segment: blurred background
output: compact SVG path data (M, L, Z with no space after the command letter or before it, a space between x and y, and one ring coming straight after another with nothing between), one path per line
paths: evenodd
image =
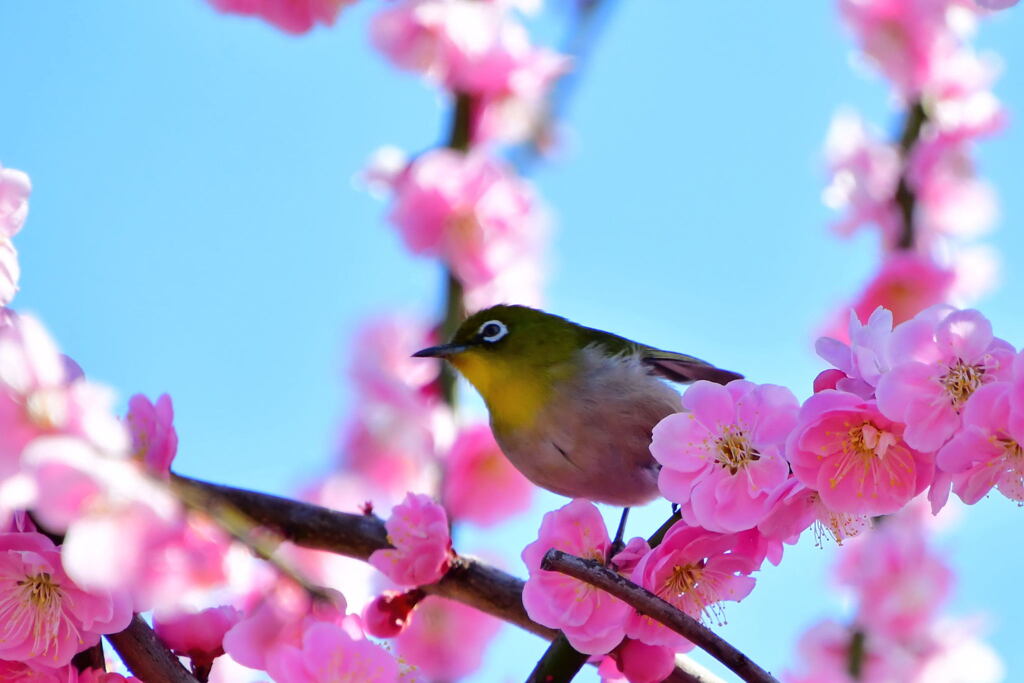
M16 241L23 272L16 308L36 313L91 377L116 388L120 396L172 394L181 446L175 469L193 477L289 495L332 467L342 424L356 402L345 369L360 355L352 334L368 316L400 312L434 321L441 309L442 273L436 261L411 257L385 219L386 208L355 181L374 149L389 143L417 152L445 137L449 103L417 77L394 70L370 47L367 26L376 4L364 1L344 10L335 25L295 38L257 20L220 14L200 0L99 3L0 3L0 37L6 64L0 122L0 164L29 172L34 185L28 222ZM823 143L833 112L847 104L894 133L899 123L887 85L850 59L854 48L831 3L701 3L654 0L614 4L569 103L556 155L535 166L532 176L553 220L544 307L578 322L707 359L758 381L784 384L804 399L824 363L813 354L813 341L874 271L879 259L875 233L840 241L827 227L836 217L820 200L826 182ZM1024 272L1014 265L1024 254L1024 196L1019 191L1024 132L1016 119L1024 109L1024 9L1012 9L983 21L974 43L1002 58L1006 71L994 90L1009 111L1009 126L978 148L978 174L996 186L1000 208L995 231L983 238L1003 259L999 286L977 302L1003 339L1024 345ZM951 614L982 614L1011 681L1023 670L1019 533L1024 512L1000 495L967 509L952 503L938 541L959 573ZM777 568L766 565L750 598L728 607L723 635L771 671L781 672L795 660L794 641L811 622L844 609L826 578L836 550L806 535ZM460 532L456 548L499 559L510 572L526 576L518 552L535 537L541 516L565 501L542 491L530 510L493 530ZM522 680L546 645L507 626L474 681ZM530 24L536 40L558 46L566 16L555 4ZM632 534L646 534L665 518L669 506L662 500L630 518Z

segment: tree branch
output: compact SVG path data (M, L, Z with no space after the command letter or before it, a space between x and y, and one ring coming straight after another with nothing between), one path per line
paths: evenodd
M107 635L107 639L133 674L146 683L199 683L168 649L141 617L135 615L129 627L120 633Z
M778 683L778 681L738 650L695 619L684 613L654 594L635 584L593 560L585 560L552 548L546 554L540 567L545 570L560 572L601 589L633 606L637 611L656 620L683 636L714 657L748 683Z
M366 561L375 550L390 548L384 522L374 515L344 513L319 506L276 496L200 481L172 474L176 486L190 488L221 499L234 506L254 523L269 529L284 539L305 548L327 551ZM522 604L523 581L472 557L458 556L445 576L436 583L421 587L426 593L461 602L550 641L558 637L558 631L543 626L531 620ZM722 683L687 658L678 658L676 671L668 680L674 683Z
M911 152L918 141L924 126L928 119L923 101L919 98L913 101L908 109L898 144L902 167L894 200L900 213L900 231L894 247L901 250L911 250L915 244L915 217L916 195L910 184L909 177L909 160Z

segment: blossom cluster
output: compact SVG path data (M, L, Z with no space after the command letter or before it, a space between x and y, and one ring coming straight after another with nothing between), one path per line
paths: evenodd
M941 682L946 683L994 683L1002 678L1002 666L994 652L978 639L977 625L970 620L947 618L940 613L952 590L953 572L939 552L928 543L928 513L925 505L912 505L887 518L871 532L851 541L841 554L836 574L840 586L852 594L854 613L847 623L829 618L810 627L798 643L801 664L785 678L790 683L877 681L881 683Z
M885 141L852 110L836 115L828 134L825 151L832 180L824 193L825 204L844 213L834 227L843 236L868 225L879 232L883 253L880 268L851 305L862 319L880 305L890 309L898 324L933 304L950 301L962 303L975 299L994 284L996 264L990 248L971 242L993 226L997 212L994 190L974 173L972 142L1001 129L1006 116L990 89L1000 70L993 57L976 53L968 40L985 9L959 0L929 2L877 0L839 0L840 13L862 50L861 56L889 81L904 110L903 129L894 141ZM841 336L843 324L840 319L831 333Z
M549 547L606 564L692 616L721 622L723 601L740 601L754 589L754 574L766 560L780 562L784 543L793 543L809 527L840 542L869 527L871 518L898 513L927 489L934 513L945 504L951 490L970 505L992 490L1024 503L1024 355L994 335L990 324L979 312L937 305L894 327L892 312L879 308L864 325L852 312L848 344L828 337L818 341L818 352L834 366L816 377L813 395L801 404L786 388L737 379L724 386L702 381L691 386L682 397L682 411L664 418L654 429L650 451L661 465L658 484L664 497L678 505L681 518L653 549L637 538L615 557L601 516L592 504L580 499L545 517L538 540L522 553L530 574L523 601L532 619L563 631L577 650L596 655L611 653L613 662L625 662L618 649L633 641L674 653L693 647L683 637L582 581L539 568ZM885 562L882 551L862 550L841 574L866 593L862 618L877 631L908 632L933 619L931 593L941 593L950 576L947 568L920 560L923 540L893 521L882 526L888 536L862 543L890 544L892 552L918 553L908 559L892 558L892 565L917 562L901 576L888 564L876 564L871 574L859 564ZM648 679L616 668L634 683ZM921 604L905 604L920 597Z

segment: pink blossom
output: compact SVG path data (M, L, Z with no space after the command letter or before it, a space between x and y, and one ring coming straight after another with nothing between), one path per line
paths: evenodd
M423 404L436 403L440 398L434 388L434 383L439 373L439 367L436 360L412 357L410 351L439 343L437 335L422 321L411 317L392 315L372 318L361 325L352 340L352 357L347 372L363 396L373 401L400 406L413 402Z
M929 546L928 530L925 526L927 512L906 508L896 514L888 517L869 534L865 534L851 543L841 555L836 574L840 583L855 590L859 607L857 621L879 637L907 643L923 637L951 590L953 574L941 556Z
M644 556L651 551L651 547L645 539L640 537L634 537L627 542L623 549L612 558L611 565L620 573L624 575L629 575Z
M28 215L29 205L28 199L32 189L29 177L25 172L0 166L0 239L5 238L9 239L20 231Z
M789 469L783 454L785 439L795 423L799 403L790 391L780 386L737 380L724 386L699 380L685 392L681 402L685 412L670 415L655 426L650 451L662 465L658 481L661 492L668 499L681 505L686 523L717 532L736 532L756 526L767 511L765 505L768 495L786 480Z
M17 252L10 240L0 236L0 313L4 311L3 307L9 304L14 298L18 290L18 284L20 277L20 267ZM7 326L7 316L3 314L3 319L0 319L1 326Z
M303 635L301 645L282 645L272 650L267 657L267 671L277 683L398 683L399 667L395 659L382 648L363 638L353 636L352 631L333 624L320 622L310 625Z
M824 505L837 512L858 515L875 515L895 512L930 484L934 468L930 458L909 446L903 439L903 426L881 415L874 402L846 392L827 390L811 396L800 409L798 424L787 441L787 454L795 477L804 485L818 492Z
M462 429L445 461L444 496L445 507L455 519L472 522L482 526L492 525L529 508L534 488L532 484L509 463L496 442L489 426L483 423Z
M948 10L957 0L840 0L839 7L843 18L853 31L867 57L894 85L905 98L909 99L921 93L933 79L940 62L958 46L958 37L948 22Z
M170 396L162 394L154 405L144 396L136 393L129 401L129 411L126 419L132 440L132 455L145 464L149 470L167 478L170 472L170 466L177 452L178 438L173 425L174 412Z
M464 604L432 596L424 600L413 613L408 627L396 638L394 646L396 654L427 679L437 681L456 681L472 674L480 667L487 648L502 626L497 619Z
M132 617L131 606L123 595L98 592L87 592L70 580L63 568L59 549L44 535L33 532L0 534L0 658L24 662L33 666L60 667L67 665L76 653L98 643L100 635L119 632L127 627Z
M523 591L523 603L531 619L548 627L561 629L575 649L590 654L605 654L622 640L626 616L631 610L627 604L590 585L565 575L540 569L543 557L549 549L557 549L579 557L606 562L612 543L596 505L578 498L563 507L544 515L537 539L523 550L522 557L530 574Z
M846 539L857 535L870 526L869 516L844 513L829 509L822 501L819 492L802 484L795 477L791 477L770 496L767 502L769 512L757 528L765 537L794 545L803 531L810 527L813 531L815 545L820 547L826 535L841 546Z
M323 623L339 626L345 625L346 602L341 594L334 592L334 603L312 602L308 595L294 584L281 582L266 594L258 596L258 601L246 611L242 619L228 630L223 639L224 650L238 663L251 668L260 669L268 668L268 655L280 646L287 645L297 649L301 644L304 636L314 624ZM347 629L352 630L351 625L346 625Z
M1024 434L1010 434L1010 399L1011 385L1006 382L996 382L979 388L967 401L963 413L963 427L936 454L936 463L939 469L952 475L953 489L966 504L975 504L994 487L1011 499L1024 504Z
M1016 5L1019 0L975 0L977 5L985 9L996 11L1006 9L1015 5Z
M720 624L724 622L721 601L738 601L749 595L756 581L748 575L759 568L764 556L750 544L751 535L733 534L723 535L679 522L670 529L661 543L642 559L633 571L632 580L697 619L710 617ZM648 644L668 647L678 652L692 649L692 643L648 616L631 611L626 624L626 635Z
M386 524L389 541L395 548L374 551L369 558L369 563L399 585L413 587L434 583L442 578L450 565L452 553L447 515L443 508L426 495L409 493L401 505L396 506Z
M832 226L840 234L847 235L860 227L872 224L880 228L887 242L892 242L899 227L900 218L893 200L900 173L899 153L893 145L878 140L876 134L868 130L858 114L844 111L836 115L830 124L825 147L826 158L831 176L830 184L823 193L824 203L833 210L843 210L846 214Z
M329 26L333 25L341 6L351 4L355 0L208 0L213 7L222 12L253 16L258 16L285 32L296 34L305 33L319 23Z
M188 657L195 667L207 668L211 666L214 659L224 654L223 641L225 634L242 618L242 613L233 606L226 605L204 609L198 612L158 614L154 616L154 629L158 637L177 655Z
M1013 358L1011 374L1009 429L1015 436L1024 437L1024 349Z
M616 680L625 683L660 683L671 674L675 667L675 654L670 648L650 645L637 640L627 638L616 650L602 660L599 670L603 683L611 683Z
M997 61L990 56L983 56L966 47L960 47L957 51L939 63L937 72L929 87L932 100L929 117L936 127L937 138L945 142L962 142L998 131L1005 123L1006 115L991 89L1001 69Z
M880 378L877 391L878 408L887 418L906 423L905 439L910 446L921 451L934 451L943 445L960 427L962 408L972 393L984 384L1009 378L1014 351L1008 343L993 336L991 323L976 310L939 312L940 320L933 328L935 336L925 343L905 344L893 349L893 368ZM936 312L926 311L920 318L929 320Z
M435 149L424 154L411 163L395 184L396 197L389 219L399 230L409 249L414 253L440 258L452 268L460 280L470 289L486 285L496 279L500 273L525 259L535 259L538 252L541 230L531 189L507 167L482 153L463 154L447 149Z
M823 381L820 389L815 379L815 393L826 388L837 389L868 398L874 397L875 387L881 375L890 368L889 349L893 323L892 312L880 306L872 312L866 323L861 323L855 310L850 311L847 343L830 337L820 337L814 346L818 355L835 366L841 375L830 374L827 386ZM826 374L835 372L827 369Z
M966 145L951 133L917 144L908 169L909 178L916 193L918 211L915 216L916 241L928 245L937 236L952 236L962 238L973 238L984 234L994 223L998 212L995 193L991 186L976 177L973 163Z

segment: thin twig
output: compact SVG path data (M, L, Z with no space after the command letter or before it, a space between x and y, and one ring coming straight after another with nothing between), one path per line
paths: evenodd
M683 636L708 653L748 683L779 683L776 679L741 652L695 619L677 609L669 603L593 560L586 560L552 548L545 555L541 565L544 570L560 572L599 588L629 604L639 612L656 620Z
M123 631L106 637L131 672L145 683L199 683L168 649L141 617L135 615L130 625Z

